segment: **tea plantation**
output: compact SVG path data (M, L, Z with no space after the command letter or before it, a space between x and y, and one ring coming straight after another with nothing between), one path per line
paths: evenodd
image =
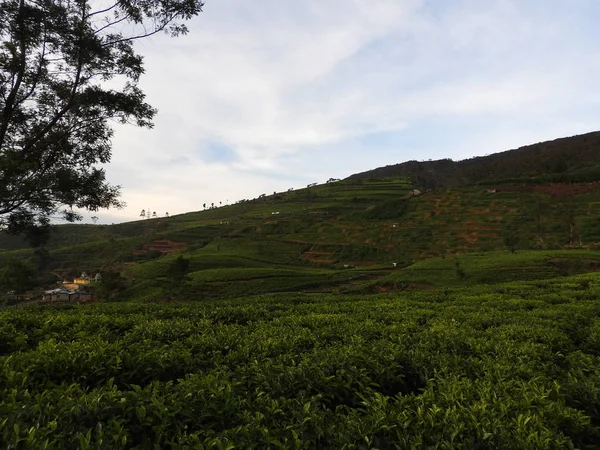
M31 250L26 242L0 233L0 279L21 263L38 271L7 298L0 297L0 449L532 449L600 449L600 179L536 185L531 177L500 183L454 185L427 189L405 175L384 178L351 178L191 213L114 225L72 225L55 227L45 252ZM102 273L102 280L89 285L94 303L51 305L38 302L43 290L82 273Z
M594 273L551 279L371 295L285 293L225 300L174 303L104 303L0 310L0 447L8 449L232 449L236 448L347 449L530 449L599 448L600 432L600 276Z

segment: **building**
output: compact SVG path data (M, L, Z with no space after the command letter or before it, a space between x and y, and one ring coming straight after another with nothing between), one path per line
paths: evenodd
M80 277L76 277L73 281L74 284L81 285L85 285L90 283L91 281L90 277L88 276L86 272L82 272L81 276Z
M76 290L72 290L61 288L56 289L44 291L42 302L53 303L63 303L80 302L82 303L94 301L94 299L91 292L82 291Z
M52 303L59 302L73 302L79 300L80 292L61 288L56 289L45 291L42 300L44 302L48 302Z

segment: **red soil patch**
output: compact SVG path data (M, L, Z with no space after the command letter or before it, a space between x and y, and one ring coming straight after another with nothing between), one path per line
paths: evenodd
M335 258L331 259L327 257L334 255L334 252L311 251L307 251L302 255L305 260L315 263L326 264L331 264L335 262Z
M146 254L147 252L152 250L161 252L162 253L168 253L180 250L186 246L186 243L182 242L178 242L165 239L166 240L156 240L151 243L143 245L142 249L134 250L132 253L135 255L139 255Z
M477 240L477 236L473 236L472 234L466 234L462 233L464 234L457 234L456 237L463 240L469 244L474 244Z

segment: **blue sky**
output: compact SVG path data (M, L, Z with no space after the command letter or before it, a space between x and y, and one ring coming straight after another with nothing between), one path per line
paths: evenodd
M189 35L175 39L160 35L139 43L137 50L145 56L146 72L140 83L150 103L160 110L152 130L122 126L116 130L112 163L107 166L108 179L123 186L123 200L129 205L121 211L102 211L97 214L104 223L137 219L142 208L173 214L202 209L202 203L230 202L321 181L404 161L446 158L459 159L497 152L536 142L600 129L600 32L596 24L600 11L599 0L372 0L368 2L353 0L259 0L207 0L203 13L188 24Z

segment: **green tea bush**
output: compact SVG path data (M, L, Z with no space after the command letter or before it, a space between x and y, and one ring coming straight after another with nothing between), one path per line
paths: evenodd
M310 449L370 448L595 449L600 441L600 302L600 276L588 274L568 278L397 294L363 295L276 294L229 300L175 303L110 303L63 307L22 308L0 311L0 447L10 449L110 449L287 448Z

